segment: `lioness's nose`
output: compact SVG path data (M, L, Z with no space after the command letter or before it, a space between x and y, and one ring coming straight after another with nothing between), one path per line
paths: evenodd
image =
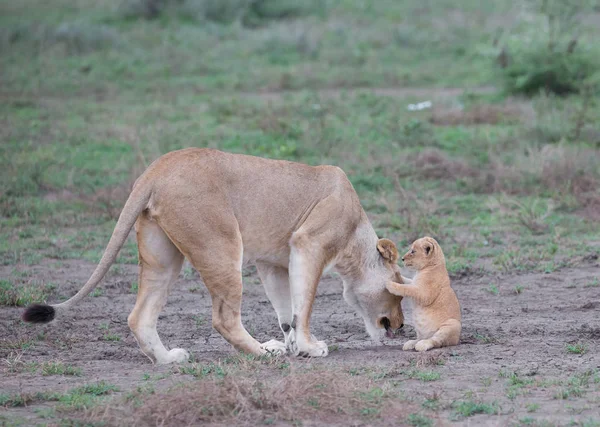
M401 260L404 261L404 257L402 257Z

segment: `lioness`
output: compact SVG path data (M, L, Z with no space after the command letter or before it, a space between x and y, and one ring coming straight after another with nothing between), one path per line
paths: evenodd
M457 345L459 342L461 330L461 315L460 306L455 293L450 285L450 281L446 267L444 255L440 246L436 240L430 237L425 237L415 241L402 259L406 267L417 269L417 274L412 280L402 277L404 284L396 283L392 281L387 284L387 289L392 293L399 296L411 298L414 303L413 314L413 320L417 335L417 340L406 341L402 350L409 350L426 351L432 348Z
M178 348L166 350L156 331L157 319L186 257L198 270L212 297L212 323L216 330L238 350L253 354L290 351L299 356L327 356L328 348L325 342L316 340L310 333L310 318L317 286L323 271L333 267L343 278L343 298L363 317L368 333L376 340L403 326L402 299L386 291L386 282L401 280L396 246L389 240L378 238L359 202L358 196L342 169L331 166L309 166L297 163L226 153L211 149L190 148L168 153L156 160L137 180L119 218L105 252L89 280L75 296L58 305L31 305L22 316L27 322L48 322L75 305L94 289L105 275L135 223L139 253L139 289L136 304L128 319L128 324L144 353L156 364L186 361L189 352ZM276 312L285 343L274 340L261 344L251 337L241 324L242 266L249 261L255 263L268 297Z

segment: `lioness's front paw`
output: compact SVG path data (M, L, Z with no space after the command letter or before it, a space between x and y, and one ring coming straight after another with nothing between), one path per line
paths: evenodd
M288 351L292 354L297 355L297 347L295 329L291 328L285 339L285 345Z
M274 339L264 343L259 346L268 353L276 355L282 355L286 354L287 350L287 347L285 343L278 341Z
M415 349L415 345L416 345L418 341L416 340L408 340L403 346L403 350L406 351Z
M179 363L188 361L190 356L186 350L180 348L176 348L169 351L165 357L161 359L157 359L156 364L160 364Z
M415 350L419 352L427 351L432 348L434 347L434 343L430 340L422 340L418 342L417 342L415 346Z
M304 357L326 357L328 354L328 344L324 341L314 341L307 344L301 347L303 348L298 348L296 353L293 353L297 356Z

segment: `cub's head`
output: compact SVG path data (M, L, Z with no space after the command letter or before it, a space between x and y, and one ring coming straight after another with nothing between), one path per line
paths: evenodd
M404 319L401 304L402 297L391 294L385 286L390 280L402 283L400 272L397 262L399 258L399 254L393 242L387 239L379 239L376 248L377 252L366 267L361 283L355 283L351 286L344 286L344 299L363 317L367 331L372 338L380 340L385 336L393 339L395 331L403 327Z
M418 271L430 266L441 265L445 265L445 258L441 248L437 241L430 237L424 237L413 242L409 250L402 258L402 260L406 266L414 269Z

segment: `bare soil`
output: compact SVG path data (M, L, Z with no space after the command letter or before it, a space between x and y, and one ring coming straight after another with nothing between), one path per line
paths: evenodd
M598 341L600 337L600 287L595 279L600 278L600 263L593 259L579 268L559 270L550 274L532 273L501 275L470 275L454 278L453 284L463 309L463 329L461 345L455 347L435 350L426 355L401 351L402 342L415 334L408 324L399 338L382 344L370 342L361 320L343 300L341 281L335 276L325 276L320 285L312 318L313 334L334 347L326 359L300 360L290 358L289 362L346 370L404 366L436 371L441 374L437 381L425 382L415 378L403 380L400 386L407 400L418 404L433 396L439 398L442 407L435 413L436 425L508 425L528 417L547 420L560 425L581 420L600 419L600 386L597 372L583 392L557 399L557 390L568 387L570 377L600 368ZM153 366L140 350L127 325L127 316L134 305L135 297L130 284L137 281L137 265L122 265L107 276L101 285L102 295L88 298L70 314L48 325L25 325L19 318L23 308L0 307L0 352L1 374L0 393L34 393L40 391L63 391L82 384L102 380L117 385L123 394L144 383L143 376L173 372L173 367ZM209 294L196 273L188 268L180 277L159 320L159 334L168 347L183 347L192 353L196 360L210 362L236 353L211 326ZM245 270L243 322L251 334L261 342L281 337L274 312L253 268ZM96 265L80 261L47 262L34 266L17 266L17 270L30 272L33 277L57 284L55 295L66 297L73 295L87 280ZM8 360L21 351L23 362L59 361L82 368L83 376L42 376L40 372L10 372ZM452 401L465 400L497 403L501 409L498 415L479 414L468 418L453 417ZM513 373L536 382L511 397L507 376ZM34 409L51 405L35 403L30 407L7 408L5 413L27 418L34 417ZM174 374L157 381L157 388L165 388L192 377ZM568 352L567 344L583 344L586 350L582 355ZM0 267L0 277L10 277L15 266ZM107 332L120 338L117 342L105 339ZM410 319L410 308L407 304L405 313ZM490 291L492 282L499 292ZM517 286L522 287L522 293L514 292ZM376 419L365 424L378 424Z

